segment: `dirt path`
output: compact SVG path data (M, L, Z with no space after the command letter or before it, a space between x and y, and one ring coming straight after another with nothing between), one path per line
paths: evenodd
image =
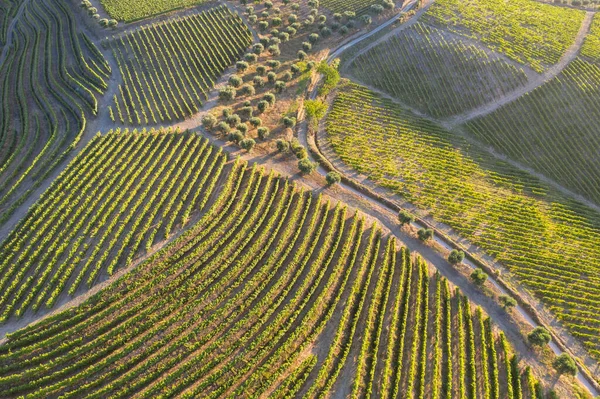
M558 63L547 69L544 73L529 81L526 85L519 88L507 95L495 101L474 109L462 114L454 116L445 120L442 120L442 124L446 126L453 127L464 123L470 120L486 115L507 104L532 91L555 77L566 68L568 64L576 58L591 25L595 12L587 11L579 31L574 42L566 51L560 59Z

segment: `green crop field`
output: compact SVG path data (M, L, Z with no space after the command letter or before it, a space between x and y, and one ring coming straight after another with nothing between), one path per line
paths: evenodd
M440 398L463 397L521 397L542 390L528 368L523 369L504 336L493 331L493 323L437 274L431 275L424 261L397 247L394 238L385 238L376 226L370 226L357 214L351 215L343 204L334 205L299 189L286 180L237 161L228 166L227 176L214 203L186 233L133 271L78 306L10 335L6 344L0 346L0 390L4 397L218 397L320 397L331 394L333 389L346 389L356 398L372 392L379 397L403 396ZM310 347L322 347L323 357L311 354ZM356 347L357 358L348 355Z
M61 175L0 247L0 319L5 321L12 315L21 316L29 309L37 310L41 307L52 307L61 296L72 295L85 283L88 287L95 283L101 274L113 274L116 269L128 265L138 255L144 253L157 243L169 237L177 227L188 222L194 211L202 208L215 185L226 160L226 156L207 145L207 141L193 135L159 131L141 132L116 131L103 136L97 136Z
M331 144L344 162L383 186L391 189L422 209L428 210L435 219L449 225L462 235L504 264L542 299L577 337L581 339L593 355L600 358L600 342L597 333L600 322L600 293L598 289L600 262L600 250L596 244L600 239L600 215L579 204L552 193L532 177L490 157L486 152L431 123L413 116L392 103L355 84L348 84L336 98L326 124Z
M539 72L556 63L569 46L573 43L583 21L585 11L551 5L531 0L439 0L434 3L424 16L424 21L470 38L478 40L494 50L504 54L510 58L530 67Z
M46 0L23 3L21 17L16 21L11 44L5 48L6 61L0 64L0 225L4 222L66 155L82 136L87 118L97 113L98 103L97 97L107 89L107 82L111 71L104 57L86 35L78 30L74 14L64 2L56 0ZM9 15L16 16L17 4L3 2L5 8L8 3L7 14L2 15L4 28L9 22ZM6 41L6 33L1 33L0 38Z
M523 69L508 62L502 57L490 51L464 41L462 37L453 35L421 23L417 23L375 46L355 59L349 67L349 73L365 83L398 98L406 104L435 117L444 117L460 113L490 102L527 83L527 76Z
M369 9L371 5L377 4L381 4L381 0L322 0L320 3L322 7L323 7L329 10L333 13L342 13L346 11L350 11L354 12L358 15L366 13Z
M151 1L141 0L100 0L100 2L110 16L118 20L126 22L130 22L153 16L177 9L194 6L205 3L210 0L155 0Z
M161 122L180 120L198 112L208 94L221 74L238 59L252 42L252 35L239 17L223 5L204 12L139 29L111 40L110 44L124 80L110 110L113 119L124 124L155 124Z

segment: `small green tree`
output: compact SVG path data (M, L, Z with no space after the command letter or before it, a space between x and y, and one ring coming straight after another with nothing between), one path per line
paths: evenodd
M260 112L263 113L269 108L269 103L265 100L261 100L263 101L258 102L257 107Z
M237 92L235 88L231 86L227 86L219 91L219 99L223 101L230 101L236 98Z
M487 279L487 275L481 268L477 268L472 272L470 276L472 281L478 286L483 286L483 285Z
M229 79L228 81L230 85L236 88L237 88L241 86L243 82L243 80L240 76L236 75L232 75Z
M464 259L465 255L463 251L455 249L453 249L450 253L448 257L448 261L452 264L455 265L461 263Z
M339 173L335 172L332 171L332 172L327 173L326 177L326 181L329 186L331 186L341 182L341 176Z
M405 225L414 222L415 218L412 214L407 211L403 210L400 210L398 214L398 220L401 225Z
M270 93L266 93L265 95L264 93L263 100L264 100L268 102L270 106L273 106L275 104L276 98L274 94Z
M553 367L557 372L560 375L566 374L575 376L578 370L577 365L573 358L567 353L562 353L561 355L557 356L553 363Z
M264 140L269 137L270 133L270 132L269 128L265 127L259 127L257 130L258 137L262 140Z
M293 128L296 124L296 118L292 117L284 117L283 119L283 123L285 127L289 128Z
M302 158L304 159L300 159L298 163L298 167L301 172L301 173L306 175L311 173L317 168L317 164L311 161L307 158Z
M288 152L290 147L290 145L288 141L282 139L278 139L276 142L276 145L279 152Z
M528 340L531 345L538 346L543 346L548 344L551 340L551 335L549 331L543 327L538 326L527 335Z
M217 118L212 114L206 114L202 119L202 124L204 128L208 129L212 129L217 123Z
M258 117L253 117L249 119L249 123L254 127L258 127L262 125L262 120Z
M508 309L516 306L517 305L517 301L513 298L507 295L500 295L499 297L499 301L502 306L504 309Z
M242 73L246 71L249 67L249 65L247 62L243 61L239 61L236 63L236 67L237 71Z
M228 140L233 142L238 143L242 140L244 139L244 137L243 133L237 130L232 130L228 135Z
M434 235L434 231L432 229L426 228L422 228L417 231L418 238L422 241L426 241L432 239Z
M327 107L326 103L320 100L316 99L317 100L306 100L304 103L305 111L309 119L314 119L318 120L322 119L325 115L327 111Z
M256 141L251 138L247 138L240 141L240 147L248 152L250 152L254 147L256 143L254 142Z

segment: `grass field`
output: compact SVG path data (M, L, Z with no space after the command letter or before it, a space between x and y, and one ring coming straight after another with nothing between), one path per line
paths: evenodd
M111 69L102 55L86 36L78 30L75 16L69 7L59 0L44 0L25 3L22 14L15 24L12 41L6 51L5 62L0 63L0 225L4 222L66 155L80 139L88 116L96 114L98 106L97 97L105 92ZM9 14L16 15L17 5L13 5ZM3 24L9 23L6 17Z
M597 122L600 117L600 66L577 58L557 77L533 91L485 116L467 123L468 131L480 140L521 163L525 164L600 205L600 140Z
M30 309L35 311L42 307L52 307L59 299L85 290L96 282L99 276L111 275L157 243L167 238L204 206L218 179L226 159L222 153L207 145L207 141L192 135L164 131L138 132L119 131L96 137L61 175L0 247L0 320L5 321L13 315L20 316Z
M493 101L527 82L527 76L523 69L508 62L501 56L479 46L465 42L461 36L453 35L421 23L417 23L375 46L355 59L349 67L349 73L362 81L399 99L411 107L435 117L445 117L463 112Z
M431 276L426 263L397 247L395 242L340 204L334 205L297 188L288 181L237 160L228 165L227 179L220 187L219 196L197 223L168 247L76 308L70 309L11 335L5 345L0 346L0 390L4 397L173 397L320 397L331 394L334 389L346 390L355 398L371 393L384 398L405 394L412 397L521 397L542 389L528 369L522 369L503 335L494 332L492 323L437 274ZM323 349L318 357L310 352L314 347Z
M600 293L597 288L600 265L600 251L596 244L600 239L600 215L579 204L552 193L528 174L519 172L458 137L427 121L415 117L358 85L348 84L337 97L326 123L327 132L334 148L344 162L383 186L391 189L430 214L437 220L449 225L462 235L504 264L551 308L576 337L581 339L596 358L600 357L600 342L597 332L600 325Z
M568 47L573 43L584 18L584 11L550 5L532 0L468 0L441 0L434 3L423 17L423 21L480 41L494 50L502 53L514 60L531 67L540 73L550 65L556 63Z
M155 0L151 1L141 0L100 0L100 2L110 16L115 19L126 22L131 22L160 14L177 9L199 5L207 2L210 0Z
M156 124L162 122L181 120L198 112L209 92L222 73L238 59L252 42L252 35L238 15L232 13L226 6L220 6L201 13L152 25L115 38L109 42L125 81L119 88L119 94L115 96L111 111L114 120L121 123L139 125Z

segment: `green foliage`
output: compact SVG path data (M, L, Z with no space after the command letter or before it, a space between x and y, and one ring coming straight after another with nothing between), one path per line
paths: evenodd
M479 286L483 286L488 277L486 273L480 268L476 268L470 275L471 279L475 285Z
M311 161L307 158L303 158L298 161L298 167L301 173L307 175L312 173L317 168L317 164L316 163Z
M143 0L101 0L100 2L111 17L126 22L131 22L164 13L173 10L203 4L207 0L157 0L150 2Z
M326 181L329 186L331 186L337 184L341 182L341 176L339 173L335 172L331 171L333 172L328 172L326 176Z
M277 150L280 152L284 153L290 150L290 145L288 141L282 139L278 139L276 142Z
M448 257L449 264L450 263L454 265L459 264L464 260L465 255L463 251L455 249L453 249L450 253Z
M217 118L212 114L206 114L202 119L202 124L204 128L208 129L212 129L217 123Z
M551 335L548 330L543 327L537 327L527 335L528 340L532 345L537 346L543 346L548 344L551 340Z
M418 230L417 234L418 238L422 241L427 241L433 239L434 235L434 231L432 229L428 228L422 228Z
M256 141L251 138L247 138L242 140L239 142L241 148L249 152L253 149L256 143L254 142Z
M309 119L313 119L320 120L326 115L327 109L327 104L323 101L319 99L313 100L306 100L304 103L305 111Z
M415 220L415 216L411 213L405 210L401 210L398 214L398 220L400 224L401 225L405 225L413 223Z
M578 368L576 363L570 355L566 353L562 353L561 355L557 356L553 362L553 366L555 370L556 370L558 374L576 375Z
M324 75L324 81L322 85L319 89L319 96L326 96L330 91L336 87L340 80L340 75L337 69L329 65L324 61L318 65L317 70L320 73Z
M500 295L498 299L500 303L504 309L512 308L517 306L517 301L513 298L507 295Z

